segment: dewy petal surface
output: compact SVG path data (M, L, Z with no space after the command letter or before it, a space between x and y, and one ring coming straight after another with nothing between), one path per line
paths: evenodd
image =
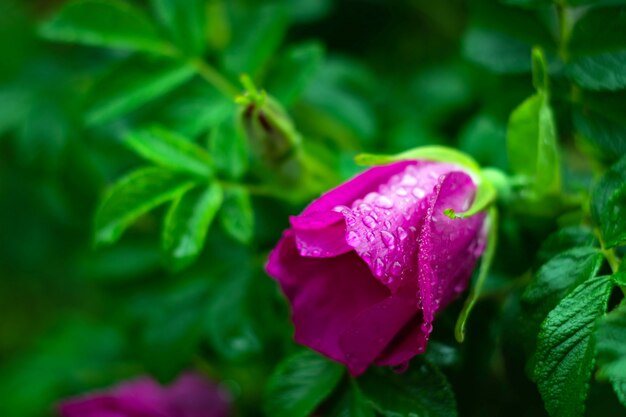
M339 362L347 363L347 358L339 343L341 336L357 316L371 307L382 302L390 296L389 290L372 276L367 266L354 251L331 258L313 258L301 256L296 246L295 239L292 231L286 231L275 249L271 253L267 268L268 273L277 280L290 302L295 330L295 340Z
M458 212L465 211L472 203L475 193L475 186L469 176L462 172L450 172L443 177L430 198L428 212L421 231L419 258L419 299L424 317L422 329L427 338L432 328L432 322L436 313L466 288L476 261L483 252L485 244L485 234L483 228L485 213L480 213L468 218L451 219L443 214L445 209L451 208Z
M363 259L368 264L373 275L394 292L405 284L417 286L418 236L429 207L429 198L433 193L440 177L446 173L457 168L453 165L437 163L410 164L397 174L392 176L375 191L353 202L350 208L346 207L340 210L346 220L346 241Z
M351 205L355 200L362 198L370 192L377 191L379 187L388 181L391 176L400 172L410 165L414 165L416 161L400 161L392 164L374 167L367 170L316 199L299 215L289 218L296 237L297 246L302 256L321 257L332 257L352 250L351 246L347 244L345 237L345 226L344 217L334 209L341 206Z

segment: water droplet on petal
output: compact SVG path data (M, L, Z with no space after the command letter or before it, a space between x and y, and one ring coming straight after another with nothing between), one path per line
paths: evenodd
M395 237L390 232L386 231L382 230L384 231L381 231L381 237L383 242L388 248L393 249L395 246Z
M417 180L415 176L409 174L405 174L402 178L401 182L399 183L402 185L409 186L413 186L417 184Z
M376 221L373 217L369 216L365 216L363 219L363 224L369 228L374 228L377 226L377 222Z
M333 208L332 211L340 213L350 212L350 209L346 206L342 205L338 205Z
M350 226L354 226L356 223L356 219L354 217L350 215L345 218L346 224Z
M420 199L424 197L426 193L425 192L424 190L418 187L416 187L412 189L412 194L416 197Z
M372 211L372 207L368 204L364 203L362 203L358 205L358 209L361 213L366 214Z
M395 190L396 194L400 196L404 196L408 195L408 191L403 187L400 187Z
M392 208L394 204L392 200L384 195L381 195L376 199L374 204L378 207L387 209Z
M429 334L432 330L432 324L429 322L425 322L421 324L421 329L424 333Z
M381 258L377 258L374 265L374 273L377 277L381 277L383 274L385 265Z
M378 198L379 194L375 192L371 192L367 194L363 200L367 203L371 203Z
M389 229L391 228L391 224L389 220L385 220L384 224L385 228Z
M361 256L364 261L369 264L371 261L371 254L368 252L364 252Z
M373 242L375 241L375 237L373 233L371 232L367 232L366 235L366 237L369 242Z
M347 236L346 242L352 247L356 247L360 244L361 240L359 235L354 231L350 231Z
M400 262L396 261L392 264L391 269L391 274L395 276L400 276L402 272L402 265Z
M401 226L400 225L397 229L397 232L399 240L401 241L405 240L408 236L408 234L406 230Z

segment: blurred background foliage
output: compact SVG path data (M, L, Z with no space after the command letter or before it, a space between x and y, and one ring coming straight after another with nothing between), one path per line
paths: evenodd
M336 0L137 0L23 1L0 1L0 236L0 416L51 416L53 402L146 371L167 382L185 368L196 367L227 386L236 401L236 415L263 415L261 404L267 380L279 361L300 350L292 341L287 307L274 282L262 272L266 256L293 215L313 197L359 171L351 159L360 152L392 153L427 144L449 145L471 154L483 165L509 170L505 136L512 111L534 93L531 48L539 45L545 53L566 198L504 208L497 259L484 298L469 321L467 341L459 346L452 336L460 302L439 317L426 357L449 377L461 416L544 416L542 400L524 368L529 357L520 296L533 271L556 253L541 242L559 227L584 224L589 215L587 191L595 176L626 152L626 77L626 11L620 1L595 1L487 0ZM245 90L238 77L244 72L273 97L292 118L294 134L271 133L262 140L283 143L287 151L259 149L245 137L268 134L233 98ZM360 391L345 381L320 406L318 415L355 415ZM618 415L622 411L607 383L592 384L588 415ZM143 194L129 190L120 203L110 194L130 172L150 190ZM271 409L271 400L265 415L307 415ZM134 213L119 214L120 205L133 203ZM372 391L371 376L361 389ZM172 199L177 203L166 209L159 206Z

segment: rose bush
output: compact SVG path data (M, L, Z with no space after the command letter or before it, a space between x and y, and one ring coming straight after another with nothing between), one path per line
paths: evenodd
M230 406L228 396L223 390L212 384L198 374L192 373L185 373L169 386L160 386L154 379L147 377L138 378L121 384L111 389L92 393L64 401L58 407L59 413L64 417L228 417Z
M371 168L313 201L301 214L290 218L291 225L270 255L266 271L278 281L290 303L296 341L346 365L353 375L360 375L370 364L395 366L404 364L415 355L425 351L435 314L466 288L476 261L485 248L484 212L465 218L448 218L443 211L450 208L458 212L468 210L475 196L477 186L468 172L457 166L445 163L421 161L402 161Z

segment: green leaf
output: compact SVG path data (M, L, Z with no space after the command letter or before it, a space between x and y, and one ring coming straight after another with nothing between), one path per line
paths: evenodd
M222 207L219 214L221 224L227 234L236 240L244 244L249 244L252 239L254 226L254 214L249 193L244 187L233 187L226 190Z
M568 75L574 82L583 87L592 90L616 90L626 88L626 73L624 69L626 66L626 50L622 51L606 53L578 58L570 63L567 68Z
M254 318L261 314L255 309L260 302L259 293L254 291L252 287L254 276L247 260L251 255L245 252L232 259L224 259L213 252L215 259L220 259L218 269L212 269L211 272L221 278L217 288L213 289L213 295L207 306L206 318L204 328L211 345L221 357L231 361L241 361L253 355L258 355L262 347L258 329L254 325Z
M549 88L549 80L548 67L545 56L544 51L540 48L536 47L532 49L531 59L532 63L532 72L533 84L536 90L542 92L547 92Z
M557 144L556 128L553 114L549 102L548 97L545 93L539 92L529 98L514 110L510 117L507 134L507 147L510 166L514 173L528 178L532 181L534 190L538 195L555 194L560 191L561 183L560 165Z
M165 43L159 38L157 30L147 17L140 10L125 2L116 0L79 0L67 3L54 15L40 27L40 34L47 39L59 41L78 43L95 46L133 49L154 52L163 51L166 47Z
M140 347L141 359L150 373L163 382L168 382L175 378L191 361L198 348L202 336L203 314L209 290L209 285L206 279L196 279L191 281L175 281L172 286L168 286L162 294L147 296L143 294L140 303L144 316L141 324Z
M494 167L503 170L508 170L508 164L506 154L506 123L487 113L480 113L466 124L459 136L458 143L458 149L470 155L482 166Z
M339 364L326 359L318 354L310 351L304 351L289 357L278 366L268 381L264 405L266 415L274 417L305 417L310 415L315 409L335 388L344 372L344 368Z
M138 124L151 124L157 119L161 125L173 131L194 139L204 135L211 129L217 126L230 115L234 114L235 104L232 99L227 98L203 80L197 77L166 96L162 97L152 105L143 107Z
M417 148L395 155L386 155L360 154L355 157L355 162L360 165L376 165L385 164L397 161L408 160L426 160L451 163L468 169L472 172L476 173L480 173L480 166L468 155L453 148L441 146L425 146Z
M128 348L125 336L118 327L87 319L84 315L77 314L61 320L55 313L47 317L51 320L44 332L40 330L30 347L11 360L3 364L0 382L0 396L4 399L0 404L0 415L11 416L37 417L45 415L50 406L68 394L68 387L88 390L110 385L128 376L120 369L119 364L123 362Z
M125 60L108 73L93 86L89 97L86 115L86 122L91 125L101 124L124 115L153 100L168 93L191 78L194 74L194 69L179 62L166 60L162 60L136 56Z
M452 417L457 416L456 403L453 392L444 375L434 366L426 362L413 360L407 372L397 373L388 368L374 368L358 379L358 383L366 397L372 402L377 411L387 417L412 417L417 416L440 417Z
M272 69L266 85L267 90L271 93L271 95L287 107L291 105L305 89L307 85L311 80L320 67L324 53L323 47L318 43L305 43L291 48L286 52Z
M596 320L605 313L608 300L612 287L612 282L609 276L601 276L585 281L577 287L552 310L542 324L538 339L534 376L548 412L553 417L573 417L582 416L594 362L594 349L592 338Z
M626 15L623 11L623 7L595 7L586 11L576 22L571 32L571 36L568 43L568 52L572 54L576 57L592 54L596 54L606 52L612 52L617 50L626 48Z
M203 178L210 178L213 173L213 161L209 154L203 149L189 140L175 133L159 127L153 127L148 129L132 132L126 138L126 143L138 154L147 160L171 169L196 175Z
M162 240L164 250L170 267L175 270L180 270L191 264L201 252L203 248L208 229L221 205L223 200L223 193L219 183L213 183L208 186L189 191L179 197L171 206L165 218Z
M530 7L528 8L534 7L551 6L554 2L551 0L501 0L501 2L505 4L523 7Z
M254 8L245 19L237 24L239 30L235 32L232 41L222 55L222 62L226 70L235 75L246 73L255 75L278 48L286 32L288 20L286 10L282 5L263 5Z
M209 148L217 169L219 173L231 179L240 179L245 173L248 166L248 145L244 136L234 118L228 117L212 130L209 142Z
M611 167L598 182L594 187L592 191L591 211L595 224L599 226L601 232L603 237L605 247L610 248L622 244L626 241L626 157L624 157Z
M557 305L559 301L569 293L575 287L595 277L600 268L604 259L600 249L592 247L576 247L559 254L552 258L537 271L533 280L526 289L522 297L523 301L532 307L534 315L542 318Z
M201 55L204 51L206 47L208 35L207 28L208 6L206 0L152 0L152 5L156 15L159 20L166 29L173 42L181 50L191 55Z
M508 35L494 30L476 27L471 27L464 35L462 41L462 51L465 58L471 61L487 68L496 73L506 74L525 73L531 71L531 47L530 45Z
M592 147L591 155L595 155L600 159L606 159L613 161L623 156L626 152L626 124L623 119L622 121L611 120L603 115L607 112L605 111L594 111L590 109L583 112L579 109L573 112L573 122L577 132L581 135L581 139Z
M350 379L344 386L340 396L329 409L327 417L375 417L375 412L373 407L363 394L354 379Z
M175 198L192 187L195 183L189 177L162 168L150 167L137 170L117 182L107 193L102 200L95 217L95 244L109 244L115 242L121 235L125 229L139 217L156 207Z
M563 228L552 234L542 243L539 249L537 257L543 264L553 257L563 252L578 247L599 247L599 243L591 228L586 226L578 225Z
M624 406L626 406L626 300L622 300L621 304L607 315L599 320L597 329L595 333L596 347L597 356L599 371L598 373L599 377L610 380L617 395Z
M378 120L370 99L377 92L378 84L377 79L361 64L355 61L343 58L330 58L323 61L320 69L305 90L298 108L306 117L301 117L299 122L304 124L303 129L307 128L324 137L331 137L343 146L353 148L361 141L370 142L376 137L378 129Z

